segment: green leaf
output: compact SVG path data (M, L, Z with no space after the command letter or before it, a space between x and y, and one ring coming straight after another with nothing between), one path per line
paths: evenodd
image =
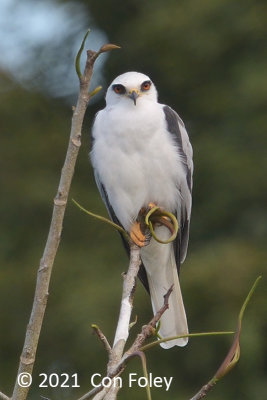
M82 75L80 67L80 61L81 55L83 51L85 43L86 40L90 32L90 30L89 28L84 36L84 37L79 50L76 57L75 62L76 73L77 73L79 79L81 79Z

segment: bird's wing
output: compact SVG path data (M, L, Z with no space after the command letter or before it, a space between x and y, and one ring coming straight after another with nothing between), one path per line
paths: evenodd
M105 188L99 177L99 176L96 170L94 168L94 174L96 183L102 199L108 211L110 218L118 225L122 227L123 227L119 220L118 219L109 201L107 193ZM138 276L141 281L148 292L149 292L149 288L147 276L143 263L141 263L138 274ZM120 233L121 238L125 249L129 257L130 251L130 249L128 241L127 241L122 233Z
M189 229L191 213L192 199L192 192L193 156L192 146L191 146L188 135L183 122L176 112L168 106L163 106L163 110L166 118L167 130L173 135L175 146L176 144L184 169L184 178L179 187L180 197L179 201L177 203L177 216L179 227L179 229L175 245L175 253L178 271L181 264L184 260L186 256L189 237Z
M117 224L122 227L122 226L115 213L109 201L106 189L101 181L99 176L96 170L94 168L94 173L95 179L99 192L104 203L107 209L109 215L112 220Z

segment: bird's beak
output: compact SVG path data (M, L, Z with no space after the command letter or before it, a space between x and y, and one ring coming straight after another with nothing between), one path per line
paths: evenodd
M128 97L133 100L133 101L136 106L136 101L139 96L140 96L140 92L139 94L138 90L134 89L131 89L129 92L129 93Z

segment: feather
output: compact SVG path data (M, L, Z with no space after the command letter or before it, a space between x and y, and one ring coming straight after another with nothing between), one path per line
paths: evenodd
M173 290L169 298L169 308L164 313L161 318L161 322L159 334L164 338L175 336L187 335L188 333L187 321L181 292L172 243L163 245L158 243L152 237L150 244L141 250L141 255L147 275L149 286L153 311L155 313L162 307L164 300L164 296L172 285L174 285ZM170 348L176 345L180 346L184 346L188 343L188 338L182 338L159 344L164 348ZM164 240L168 239L169 233L165 227L157 227L156 232L157 236Z

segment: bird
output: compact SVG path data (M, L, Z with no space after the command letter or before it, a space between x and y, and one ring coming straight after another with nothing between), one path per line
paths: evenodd
M152 203L176 215L179 227L178 234L174 242L166 244L159 243L152 237L149 243L140 248L141 262L139 277L150 295L154 314L162 307L165 294L173 284L173 291L169 298L169 309L161 316L159 334L161 338L188 335L188 325L179 280L180 265L184 262L187 253L192 202L193 150L183 121L175 111L167 105L159 103L157 90L151 79L145 74L133 71L121 74L112 81L106 92L106 106L96 114L92 127L92 145L90 153L96 184L111 218L128 232L132 229L141 209ZM185 346L188 341L188 336L160 343L162 347L166 349L176 346ZM163 225L155 227L155 234L163 240L167 239L170 234L167 228Z

